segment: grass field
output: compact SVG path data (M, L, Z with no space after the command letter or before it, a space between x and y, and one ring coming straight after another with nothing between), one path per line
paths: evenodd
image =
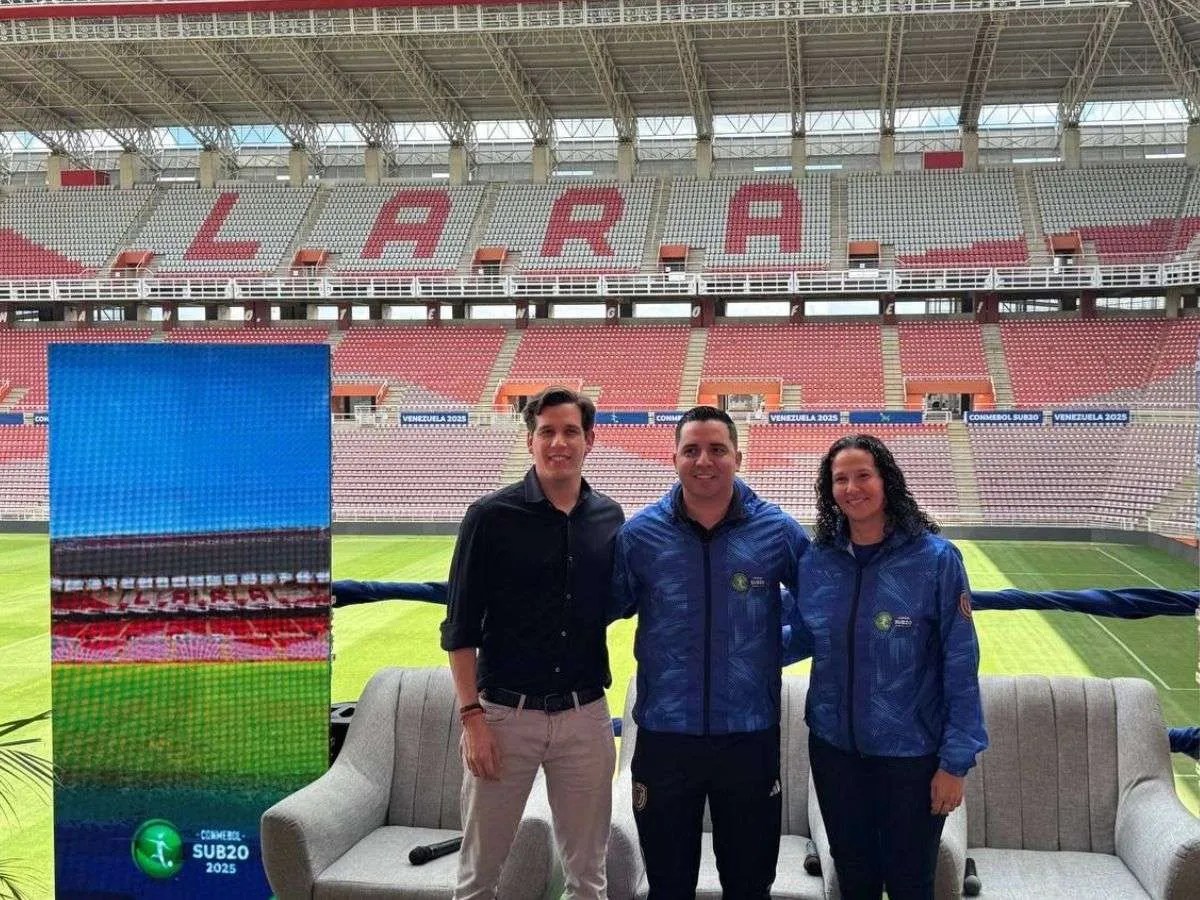
M975 617L982 645L983 673L1089 674L1104 677L1131 676L1147 678L1158 688L1168 725L1200 723L1200 694L1196 685L1197 627L1194 619L1179 617L1120 622L1066 612L981 612ZM1116 545L980 541L960 543L974 587L981 590L1014 586L1029 589L1142 586L1195 589L1198 575L1192 566L1152 549ZM48 546L44 536L0 536L0 721L35 714L50 706L48 578ZM332 699L354 700L372 673L385 665L445 665L445 654L438 649L437 630L442 610L426 604L394 602L346 608L335 613ZM334 572L338 578L415 581L443 578L448 570L452 539L432 537L342 537L334 542ZM19 859L47 897L52 889L50 799L17 785L13 810L0 809L0 859ZM620 710L632 670L632 622L617 623L609 631L615 685L609 703ZM1195 813L1200 807L1200 795L1194 762L1175 756L1176 785L1182 800ZM40 752L50 755L50 725L29 732L43 739Z
M328 715L320 712L327 701L328 668L325 662L280 661L256 663L141 663L62 665L52 674L54 698L75 711L68 719L58 719L60 751L54 761L85 783L110 786L161 783L271 789L296 783L298 773L321 774L327 762ZM125 735L138 734L145 752L131 753Z

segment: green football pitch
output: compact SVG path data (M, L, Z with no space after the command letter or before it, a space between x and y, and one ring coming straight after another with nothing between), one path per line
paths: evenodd
M1200 694L1197 687L1197 623L1187 616L1124 622L1063 612L980 612L975 616L982 647L982 672L1011 674L1028 673L1143 677L1157 686L1168 725L1200 724ZM1141 586L1195 589L1198 575L1192 565L1152 549L1122 545L994 541L960 542L974 588L982 590L1014 586L1029 589ZM0 722L32 715L50 708L48 545L44 536L0 535L0 594L4 607L0 620ZM383 666L445 665L445 654L438 649L437 626L443 614L437 606L406 602L386 602L337 610L334 622L335 655L331 693L334 701L354 700L372 673ZM448 568L453 539L442 537L338 537L334 543L334 571L337 578L407 581L442 579ZM34 896L49 895L52 883L51 810L50 800L17 781L0 785L0 796L10 796L11 807L0 806L0 857L9 869L23 870L37 887ZM621 710L632 669L633 622L620 622L609 629L614 685L609 704ZM1195 813L1200 807L1196 767L1190 759L1175 755L1176 786L1184 803ZM42 740L33 749L50 756L50 724L44 724L21 733Z

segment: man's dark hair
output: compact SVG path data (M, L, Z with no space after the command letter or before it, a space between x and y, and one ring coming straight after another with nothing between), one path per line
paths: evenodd
M724 411L708 405L700 405L692 408L683 413L675 428L675 444L678 448L682 431L685 424L691 422L722 421L727 426L734 449L736 450L738 445L738 438L736 426L730 416Z
M531 435L536 429L536 417L546 409L559 405L572 404L579 408L584 432L591 432L594 426L596 411L593 401L585 395L562 386L549 386L529 399L522 412L523 418L528 431Z
M814 541L819 544L830 544L840 540L844 517L833 496L832 462L839 452L849 449L864 450L871 455L884 486L884 511L888 526L916 535L924 531L939 533L940 527L918 504L908 488L905 477L891 452L879 438L868 434L851 434L836 440L820 461L816 486L817 500L817 516Z

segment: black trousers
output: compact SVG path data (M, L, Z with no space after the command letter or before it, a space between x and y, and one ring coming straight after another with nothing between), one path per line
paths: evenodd
M843 900L880 900L886 884L889 900L932 900L938 850L945 816L931 814L930 784L939 764L936 755L910 758L861 756L841 750L810 734L809 743L811 769Z
M774 879L780 841L782 794L780 779L780 731L776 727L762 731L705 737L638 730L632 765L634 813L649 883L649 900L693 900L698 879L705 801L710 807L714 853L725 900L767 900Z

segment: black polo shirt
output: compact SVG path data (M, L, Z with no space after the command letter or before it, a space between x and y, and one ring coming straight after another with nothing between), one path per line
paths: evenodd
M532 467L523 480L482 498L469 508L461 524L450 570L447 619L441 625L441 646L445 651L478 646L477 688L501 688L535 696L610 685L605 615L609 597L615 537L625 518L619 505L583 482L578 502L569 515L558 510L545 497Z

